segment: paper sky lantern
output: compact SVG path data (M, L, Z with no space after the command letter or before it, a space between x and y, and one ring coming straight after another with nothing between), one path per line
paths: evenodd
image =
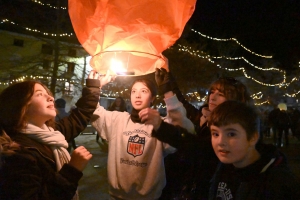
M181 35L186 24L194 12L196 0L69 0L69 14L74 30L79 41L85 49L92 57L90 65L100 73L104 75L108 69L118 75L141 75L154 72L156 67L161 69L165 64L165 60L161 53L176 42Z

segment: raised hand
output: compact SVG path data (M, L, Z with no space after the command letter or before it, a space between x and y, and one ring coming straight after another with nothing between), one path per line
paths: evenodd
M83 171L85 168L87 164L92 157L92 154L83 146L78 146L73 152L71 156L71 161L70 159L69 165L73 166L75 168L80 171Z
M108 69L106 75L99 75L99 78L101 87L105 85L110 82L114 81L115 77L116 76L112 76L111 77L110 72Z
M154 109L148 108L144 108L146 109L142 109L139 113L139 116L142 122L146 123L144 124L149 124L153 125L154 130L158 130L162 121L162 120L158 111Z
M160 69L156 68L155 75L155 79L158 86L160 96L166 93L167 92L172 91L171 83L169 75L169 71L168 73L167 70L163 68Z
M99 79L99 73L98 75L97 71L93 70L91 70L88 76L88 79Z

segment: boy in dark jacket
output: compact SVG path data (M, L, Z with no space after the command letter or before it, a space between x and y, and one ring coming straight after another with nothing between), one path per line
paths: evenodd
M243 103L232 101L226 101L215 108L211 114L208 123L211 131L212 139L212 145L215 153L221 162L219 165L215 174L211 181L209 199L220 199L224 200L231 199L286 199L299 199L300 195L300 180L289 170L285 156L274 146L263 144L258 142L259 138L259 134L256 127L257 112L254 108Z

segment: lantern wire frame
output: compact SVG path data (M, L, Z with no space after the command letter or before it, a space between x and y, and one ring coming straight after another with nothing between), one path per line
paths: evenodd
M108 70L110 70L110 74L118 76L138 76L147 74L155 72L155 68L162 68L160 67L169 68L166 66L167 60L161 55L157 55L146 52L120 50L122 51L103 51L93 56L90 62L90 64L98 73L102 74L106 74ZM116 66L112 66L112 60L113 60L120 65L118 70Z

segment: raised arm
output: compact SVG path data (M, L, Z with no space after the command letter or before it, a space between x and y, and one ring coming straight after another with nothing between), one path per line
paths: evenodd
M85 129L91 118L95 109L96 109L97 105L99 101L100 91L100 83L98 75L94 70L92 70L88 77L88 79L86 79L86 85L87 86L82 89L82 97L78 100L76 104L76 108L72 110L71 114L69 116L62 119L56 122L55 127L56 130L58 130L65 135L67 141L68 141L72 138L76 137L78 135Z

